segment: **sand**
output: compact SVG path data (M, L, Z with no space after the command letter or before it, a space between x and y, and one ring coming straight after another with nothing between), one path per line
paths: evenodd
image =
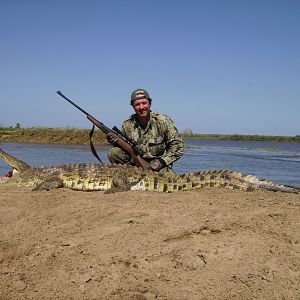
M15 188L0 184L0 299L209 299L300 299L300 194L231 191L217 188L170 194L143 192L126 192L106 195L102 192L77 192L66 189L38 192L33 192L26 188Z

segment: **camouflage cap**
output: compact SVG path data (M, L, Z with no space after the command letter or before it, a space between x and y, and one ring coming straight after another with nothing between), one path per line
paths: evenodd
M146 98L150 100L151 100L149 93L144 89L138 89L134 90L131 94L131 103L134 100Z

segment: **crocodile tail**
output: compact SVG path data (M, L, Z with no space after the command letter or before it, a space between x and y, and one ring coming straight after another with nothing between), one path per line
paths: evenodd
M29 165L21 160L20 160L4 151L0 148L0 158L1 158L10 166L14 169L21 173L25 171L26 169L31 168Z
M273 183L273 182L261 179L255 176L228 170L204 170L206 171L195 172L179 175L166 177L150 172L145 175L137 184L131 187L131 190L156 191L159 192L173 192L200 189L206 187L218 187L248 191L257 190L262 190L277 191L293 193L298 193L300 192L299 188Z
M271 181L260 178L256 176L238 172L227 170L210 170L206 171L198 172L197 174L202 180L204 179L206 183L210 186L219 186L231 189L239 189L248 191L255 190L263 190L274 191L274 192L278 191L292 193L299 193L300 189L299 188L275 183Z
M248 185L249 189L260 190L265 190L277 192L276 191L291 193L298 193L300 192L300 188L281 184L278 184L271 181L259 178L255 176L243 174L244 179L246 184Z

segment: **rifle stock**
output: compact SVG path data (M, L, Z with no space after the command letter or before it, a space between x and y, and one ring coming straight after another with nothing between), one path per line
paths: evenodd
M57 91L58 96L59 95L85 114L86 114L88 120L92 122L92 123L106 134L110 133L111 132L117 135L118 136L118 140L116 144L130 155L131 159L131 163L132 163L139 167L146 169L148 165L147 161L138 155L135 150L125 139L115 132L106 126L101 122L100 122L80 107L72 101L65 96L61 91Z

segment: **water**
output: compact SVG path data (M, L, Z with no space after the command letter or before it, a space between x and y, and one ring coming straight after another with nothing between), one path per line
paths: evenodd
M174 170L178 173L183 173L208 169L228 169L255 175L261 178L269 179L275 182L289 185L300 186L300 143L294 143L261 142L249 141L235 141L201 140L185 139L186 149L183 157L174 164ZM92 162L98 162L91 153L89 146L81 145L55 145L51 144L47 145L32 144L2 143L0 145L2 149L33 166L37 166L56 165L69 163ZM97 146L97 151L103 162L108 163L106 155L109 146ZM4 161L0 160L0 176L8 172L10 169Z

